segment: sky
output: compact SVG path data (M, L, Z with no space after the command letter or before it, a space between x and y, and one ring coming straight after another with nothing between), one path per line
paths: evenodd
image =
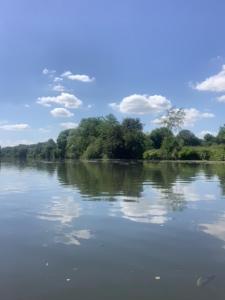
M225 2L221 0L188 0L44 0L0 0L0 145L4 146L25 143L34 143L52 138L56 139L59 132L67 128L76 127L82 118L106 115L112 113L120 120L126 117L140 118L144 125L144 130L149 131L158 126L160 119L168 108L174 107L183 108L186 112L184 127L201 136L208 132L215 134L220 126L225 123Z

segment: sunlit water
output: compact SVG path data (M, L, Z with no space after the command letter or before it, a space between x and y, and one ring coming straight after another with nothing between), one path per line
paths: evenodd
M69 162L56 164L47 163L25 164L1 163L0 171L0 299L7 300L110 300L142 299L163 300L190 300L225 299L225 164L146 163L110 162Z

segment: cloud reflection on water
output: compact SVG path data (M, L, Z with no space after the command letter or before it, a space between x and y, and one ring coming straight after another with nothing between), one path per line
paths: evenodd
M58 196L53 196L51 202L48 204L43 213L39 214L38 217L41 220L53 222L56 222L56 226L54 228L54 237L53 239L55 243L60 243L66 245L73 245L78 246L81 244L81 240L86 240L90 239L93 235L91 233L89 229L84 229L78 230L74 229L75 225L74 220L80 218L82 210L80 203L71 196L60 197Z

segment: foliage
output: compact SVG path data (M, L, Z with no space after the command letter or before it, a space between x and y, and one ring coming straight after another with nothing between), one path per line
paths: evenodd
M177 137L183 145L184 146L197 146L201 144L201 142L199 138L194 135L194 133L193 133L189 130L182 130L178 133Z
M61 159L65 158L66 147L67 145L67 140L71 130L69 129L67 130L65 130L60 133L57 139L58 154Z
M176 137L172 136L167 136L163 141L161 148L162 156L163 159L177 159L178 155L178 151L181 149L181 145Z
M203 142L204 144L209 146L210 145L216 144L217 140L217 138L211 134L207 133L204 137Z
M200 156L198 151L197 150L190 147L184 147L179 153L178 157L180 158L178 159L185 160L200 160Z
M217 142L221 144L225 144L225 125L221 126L223 127L220 127L217 137Z
M152 141L153 148L158 149L160 148L163 142L163 141L166 137L173 136L173 134L171 130L165 127L160 127L162 128L157 128L152 131L149 137L150 137L151 143Z
M143 159L148 160L160 160L162 159L162 155L161 150L157 149L151 149L153 150L148 150L144 152L143 157Z
M222 146L217 145L215 146L211 146L187 147L183 147L181 151L179 153L179 159L184 160L201 160L220 161L225 160L225 148Z
M167 128L172 131L174 130L175 131L180 129L184 123L185 116L185 112L184 109L180 108L170 108L172 109L168 109L166 115L162 116L160 120L160 122L162 126Z
M46 160L50 161L66 159L134 159L157 160L174 160L178 159L185 160L225 160L225 125L220 128L217 138L207 133L202 141L189 130L182 130L175 136L170 128L176 128L172 126L157 128L148 133L143 133L143 126L139 119L129 118L124 119L121 123L112 115L104 117L95 117L82 119L79 126L75 129L70 129L62 131L59 135L56 142L51 139L46 142L29 145L20 145L13 147L8 147L0 148L0 159L12 159L25 160L29 159L36 160Z

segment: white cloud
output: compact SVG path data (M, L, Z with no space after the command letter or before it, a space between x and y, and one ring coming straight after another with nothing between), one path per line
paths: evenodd
M72 117L74 114L68 110L64 108L55 108L49 112L51 113L53 117Z
M53 86L52 89L53 91L60 92L64 92L65 91L65 87L61 84L57 84Z
M51 75L57 72L54 70L50 70L46 68L45 67L42 71L42 74L45 75Z
M225 90L225 64L224 66L223 64L222 69L219 73L214 75L195 85L195 89L199 90L200 91L220 92L224 92Z
M198 110L195 108L190 108L188 109L184 109L185 115L184 119L184 123L183 125L188 127L192 127L196 122L202 119L209 118L213 118L214 116L214 114L213 113L203 112L203 113ZM166 116L162 116L162 117L156 119L152 121L152 123L158 125L162 124L162 120L167 117Z
M207 134L210 134L214 136L218 135L217 134L217 132L215 132L207 130L205 130L201 131L198 135L198 137L203 138L205 138L203 137Z
M218 102L222 102L225 103L225 95L223 95L217 98Z
M61 76L71 80L79 81L84 82L92 82L96 79L93 77L91 77L87 75L81 74L72 74L72 72L71 71L67 71L63 73L62 72Z
M37 103L44 106L49 107L53 104L58 104L62 105L67 108L77 108L81 106L82 105L82 101L74 95L72 94L62 92L60 95L56 96L39 97L37 101Z
M59 77L55 77L53 81L53 82L57 83L63 81L63 78Z
M65 129L77 128L78 127L78 123L70 122L63 122L65 123L60 123L60 126L64 128Z
M184 109L185 113L185 117L184 124L186 126L193 126L196 121L207 118L213 118L214 116L214 114L213 113L203 112L203 113L198 110L194 108L190 108L188 109Z
M122 113L145 115L144 114L158 113L162 112L171 107L171 102L166 97L159 95L151 95L153 96L145 95L134 94L127 97L123 98L121 102L119 104L115 103L110 103L109 106L120 111Z
M8 124L0 125L0 129L2 130L11 131L21 131L29 128L30 126L27 124L19 123L21 124Z

